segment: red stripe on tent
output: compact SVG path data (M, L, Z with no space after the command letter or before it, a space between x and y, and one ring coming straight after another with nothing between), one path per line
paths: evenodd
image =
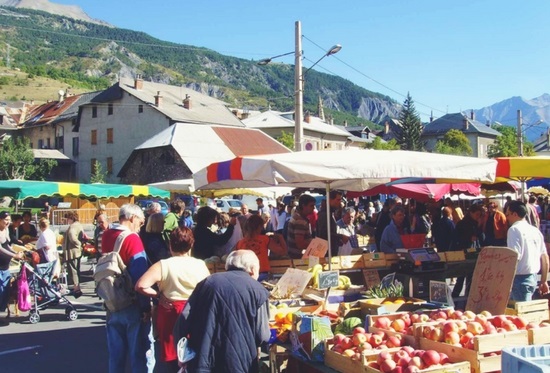
M501 159L497 158L496 178L497 177L510 177L511 171L510 159Z
M213 163L207 167L207 179L208 183L210 183L218 181L217 179L217 175L218 163Z
M242 172L242 164L243 160L241 157L237 157L231 161L230 170L230 176L231 180L241 180L243 179Z

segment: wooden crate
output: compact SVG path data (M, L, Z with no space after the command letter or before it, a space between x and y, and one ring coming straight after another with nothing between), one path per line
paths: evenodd
M462 362L458 362L449 364L442 366L418 370L419 373L425 373L423 372L430 373L471 373L471 367L470 362L464 361ZM381 371L377 369L367 366L366 373L381 373Z
M288 268L292 268L292 260L290 259L283 259L281 260L271 260L269 261L270 265L270 273L275 274L284 274Z
M539 300L526 301L520 302L510 301L505 311L505 315L512 315L521 317L528 322L533 322L538 323L542 321L550 319L550 316L548 304L548 299L541 299Z
M529 342L530 345L550 344L550 327L538 327L540 328L536 328L527 330L528 334Z
M337 372L345 373L366 372L366 364L370 361L376 361L378 354L383 350L377 349L373 349L372 352L362 356L361 360L352 360L351 358L330 350L334 346L329 339L325 343L325 365L336 370ZM400 348L386 348L385 350L392 352L397 352Z
M446 254L445 252L438 252L438 254L440 261L446 262L447 261L446 257L445 253Z
M441 342L436 342L422 337L419 340L421 349L430 349L447 354L451 362L456 362L467 361L470 363L472 372L477 373L501 371L501 358L500 353L503 347L524 346L528 345L528 332L525 330L502 333L474 336L474 349L467 349L459 346L455 346ZM492 356L483 356L485 354L494 352L500 355Z
M396 263L400 260L397 253L387 253L383 256L385 257L386 265L387 267L392 266L390 265Z
M347 255L343 256L340 256L339 259L340 269L363 269L364 267L364 262L363 255Z
M385 254L383 253L367 253L362 255L364 264L364 268L384 268L386 267L386 263Z
M384 315L370 315L366 318L365 325L368 332L373 332L382 331L389 335L396 335L400 337L404 343L402 344L414 347L415 349L419 347L418 341L415 335L411 335L403 333L378 328L374 326L377 319L381 317L387 317L392 321L399 318L404 314L411 314L408 312L401 312L397 313Z
M462 251L448 251L443 254L445 254L446 262L458 262L463 261L467 258L465 258L465 253Z

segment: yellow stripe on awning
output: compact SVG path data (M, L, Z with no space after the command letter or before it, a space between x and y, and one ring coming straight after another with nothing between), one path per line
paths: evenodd
M143 195L145 196L149 195L149 188L148 186L144 186L132 185L132 194L135 196L139 195Z
M64 183L60 182L59 184L58 182L59 188L59 194L62 195L66 195L70 194L76 196L80 195L80 184L72 183Z

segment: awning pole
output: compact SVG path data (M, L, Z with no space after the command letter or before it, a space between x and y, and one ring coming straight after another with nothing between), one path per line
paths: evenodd
M326 213L327 219L327 226L328 248L328 260L329 258L328 269L332 271L332 266L331 239L331 225L332 213L330 207L329 199L330 189L330 182L327 182L326 187L326 207L327 215Z

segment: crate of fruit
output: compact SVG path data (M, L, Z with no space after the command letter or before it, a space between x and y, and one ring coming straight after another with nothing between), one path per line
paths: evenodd
M414 372L445 373L470 373L471 369L470 363L466 361L452 363L448 356L444 353L434 350L418 350L411 347L403 347L399 350L394 352L382 351L377 357L376 361L367 361L366 373L405 372L410 373Z
M413 325L411 319L411 313L407 312L400 312L400 313L381 315L368 315L366 318L366 325L368 332L375 332L382 331L390 335L397 336L407 343L407 345L414 347L418 347L418 341L413 332Z
M501 360L501 349L507 347L528 345L528 331L523 329L527 326L518 318L510 318L503 315L488 317L484 314L479 314L472 320L449 320L441 322L437 325L424 327L424 335L419 338L420 347L424 349L433 349L447 354L452 362L469 361L473 372L490 372L500 370ZM430 332L430 339L425 329L439 329L438 333Z
M357 327L353 329L353 334L349 336L341 334L335 334L333 338L325 341L325 365L343 373L365 372L367 362L376 360L381 351L397 351L401 348L402 340L394 336L391 336L383 332L368 333L361 327Z
M519 316L523 318L528 322L533 322L537 323L546 320L550 319L549 308L547 299L539 299L541 300L524 301L520 302L510 301L505 311L505 315L510 315Z
M544 321L540 323L529 322L526 328L528 332L529 341L529 345L533 345L550 344L550 321Z

